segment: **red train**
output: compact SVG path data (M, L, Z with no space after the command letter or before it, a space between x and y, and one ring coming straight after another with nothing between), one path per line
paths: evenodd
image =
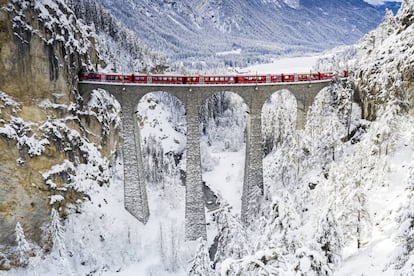
M196 75L192 76L174 75L146 75L124 74L83 73L79 74L79 81L86 81L112 82L123 83L169 84L240 84L274 83L285 82L299 82L331 79L335 76L335 72L319 72L317 73L281 74L261 75L236 75L232 76L222 75ZM339 77L348 77L348 73L345 69Z

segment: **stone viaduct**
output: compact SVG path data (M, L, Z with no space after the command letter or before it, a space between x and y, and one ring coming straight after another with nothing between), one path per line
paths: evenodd
M263 173L262 160L263 156L261 126L261 114L263 105L272 94L283 89L287 89L295 96L297 103L297 128L302 129L306 121L307 112L313 102L315 97L322 89L330 84L330 80L322 81L266 84L206 85L164 85L92 82L79 82L79 90L81 94L90 93L93 89L102 88L111 94L118 100L122 107L123 140L124 176L125 186L124 190L125 208L142 223L146 223L149 217L149 212L140 142L140 132L137 122L136 109L141 98L148 93L163 91L175 96L182 102L186 111L187 125L187 153L185 215L186 238L192 240L202 237L206 238L206 229L205 210L203 194L199 136L199 108L207 98L218 92L225 91L232 92L242 97L248 107L245 170L242 197L242 208L241 215L243 223L247 223L253 211L251 196L257 188L263 189Z

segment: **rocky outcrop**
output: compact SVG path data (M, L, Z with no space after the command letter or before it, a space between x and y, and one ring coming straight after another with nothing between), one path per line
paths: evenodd
M32 251L27 254L49 250L53 243L47 230L50 220L51 209L55 208L63 218L68 212L65 206L69 203L79 202L86 198L89 185L103 185L108 182L109 158L114 154L118 144L119 108L102 91L94 93L88 98L82 98L77 91L77 74L81 67L92 68L99 62L89 28L81 24L62 1L44 1L0 0L0 153L0 265L0 270L22 265L16 256L15 228L17 221L21 224Z
M414 2L405 0L396 16L388 12L383 23L377 29L366 35L360 45L361 54L356 66L357 89L362 100L364 117L371 120L375 119L379 110L385 103L394 102L399 104L401 108L405 109L414 114L414 42L412 38L414 37Z

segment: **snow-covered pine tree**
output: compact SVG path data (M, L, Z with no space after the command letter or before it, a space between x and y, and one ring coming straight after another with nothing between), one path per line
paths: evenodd
M200 238L198 242L199 242L199 246L196 253L195 257L192 263L191 268L189 272L189 276L214 276L215 274L212 268L212 264L209 257L208 251L206 247L206 243L204 239Z
M296 119L296 100L292 94L287 90L281 90L271 96L266 102L262 109L262 130L264 142L265 154L270 153L275 148L279 148L284 143L290 141L288 136L293 136L296 131L295 125Z
M293 95L288 90L282 90L273 94L263 107L262 112L262 132L264 137L265 149L265 154L268 154L265 162L269 162L269 165L264 165L264 175L272 180L270 185L265 183L264 193L266 198L273 194L275 189L279 189L281 186L289 190L297 188L299 173L300 163L303 160L300 154L298 139L299 134L296 130L296 101ZM272 184L277 183L277 185Z
M394 253L394 256L392 261L395 269L400 270L401 275L411 275L406 272L412 273L414 270L414 161L412 161L409 170L409 174L407 186L407 203L401 209L402 211L397 220L399 227L395 236L395 239L398 245Z
M179 251L179 247L182 242L181 236L178 232L177 226L172 223L168 225L164 225L163 223L159 223L159 254L162 261L162 270L170 272L177 272L180 267Z
M258 249L276 249L283 255L294 254L297 248L301 247L298 229L300 225L300 218L295 209L295 204L288 191L280 190L280 196L274 200L266 222L262 224L262 229L257 230L261 232L260 239L255 247Z
M377 148L373 150L373 154L376 154L380 156L384 154L387 155L394 147L398 138L398 134L395 130L397 129L399 121L398 118L401 111L401 107L398 101L394 100L378 111L378 114L380 114L380 118L378 118L377 123L372 126L375 128L375 136L371 138L373 142Z
M322 213L322 215L319 221L317 230L315 234L315 238L316 244L322 252L323 256L326 260L325 262L329 267L332 271L340 264L341 258L342 249L343 245L341 235L338 224L331 208L329 208L326 212Z
M305 148L309 151L308 164L321 164L321 167L325 169L332 160L336 160L341 152L341 140L347 133L348 117L350 105L350 97L351 90L343 88L342 84L339 79L334 79L331 85L320 92L317 96L308 116L305 132L311 139L303 141L309 144L305 144Z
M353 164L344 164L344 166L352 166L352 169L348 167L342 170L346 172L356 172L350 175L346 174L338 175L335 181L337 182L333 185L338 185L338 194L336 198L336 210L338 213L338 222L343 232L344 243L352 241L356 239L356 244L358 249L361 248L363 239L369 236L371 229L371 219L367 208L367 204L365 188L365 176L363 176L362 164L351 163Z
M295 254L295 258L294 259L296 262L293 267L293 271L291 273L294 271L296 275L307 276L327 276L332 275L333 272L329 265L326 263L326 259L322 256L321 251L317 248L311 249L313 248L303 247L297 250Z
M56 210L56 209L52 208L50 218L51 221L49 227L49 231L51 240L53 244L53 248L61 257L64 256L65 252L65 248L63 232L64 231L60 218L59 214Z
M239 259L247 253L246 246L247 240L245 236L245 232L241 224L238 219L231 214L229 205L225 204L223 207L218 210L213 214L213 218L216 223L218 232L217 236L215 237L215 241L217 244L217 250L214 256L214 261L213 266L215 267L217 263L219 263L225 259L229 257Z
M164 153L162 145L160 141L156 139L155 135L149 135L144 141L144 149L143 154L145 175L148 182L156 184L162 184L164 179Z
M300 250L303 250L302 237L299 231L300 223L300 219L294 207L295 205L287 191L279 190L280 197L275 199L267 212L266 219L261 218L261 222L258 228L251 227L251 239L250 243L253 244L253 254L249 255L245 255L240 259L233 259L229 258L223 261L221 268L222 275L294 275L298 268L298 260L304 257ZM319 261L324 259L316 256L317 251L314 255ZM310 255L308 262L311 262L312 257Z
M230 92L219 92L208 98L200 108L199 119L201 136L204 136L203 142L205 141L209 147L213 145L219 150L228 151L239 151L245 142L246 120L246 116L247 106L241 97Z
M22 266L26 266L28 263L28 256L30 248L30 247L25 237L24 231L20 223L21 222L17 222L15 229L16 239L17 246L16 247L16 251L18 258L18 263Z

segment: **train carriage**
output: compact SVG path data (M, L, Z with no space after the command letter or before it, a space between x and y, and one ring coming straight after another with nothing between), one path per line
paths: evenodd
M146 75L132 75L132 81L135 83L148 83L148 76Z
M265 75L256 75L252 76L237 76L237 83L266 83L267 76Z
M297 75L293 74L282 74L282 81L285 82L294 82L296 78L294 77Z
M122 75L120 74L106 74L102 75L104 76L103 80L105 81L112 82L122 82Z
M152 83L161 84L183 84L183 76L175 76L159 75L155 75L151 77Z
M80 73L79 76L79 80L84 81L88 80L97 81L101 81L102 79L102 74L92 73Z
M319 73L311 73L307 74L298 74L297 73L298 81L308 81L319 80L320 78Z
M270 82L273 83L283 82L283 75L281 74L277 74L279 75L271 75L270 78Z
M207 84L231 84L236 83L236 78L233 76L205 76L204 79L204 83Z
M319 72L319 79L322 80L332 79L335 75L335 73L333 72Z
M183 80L183 83L186 84L197 84L201 83L201 81L200 76L185 76Z

